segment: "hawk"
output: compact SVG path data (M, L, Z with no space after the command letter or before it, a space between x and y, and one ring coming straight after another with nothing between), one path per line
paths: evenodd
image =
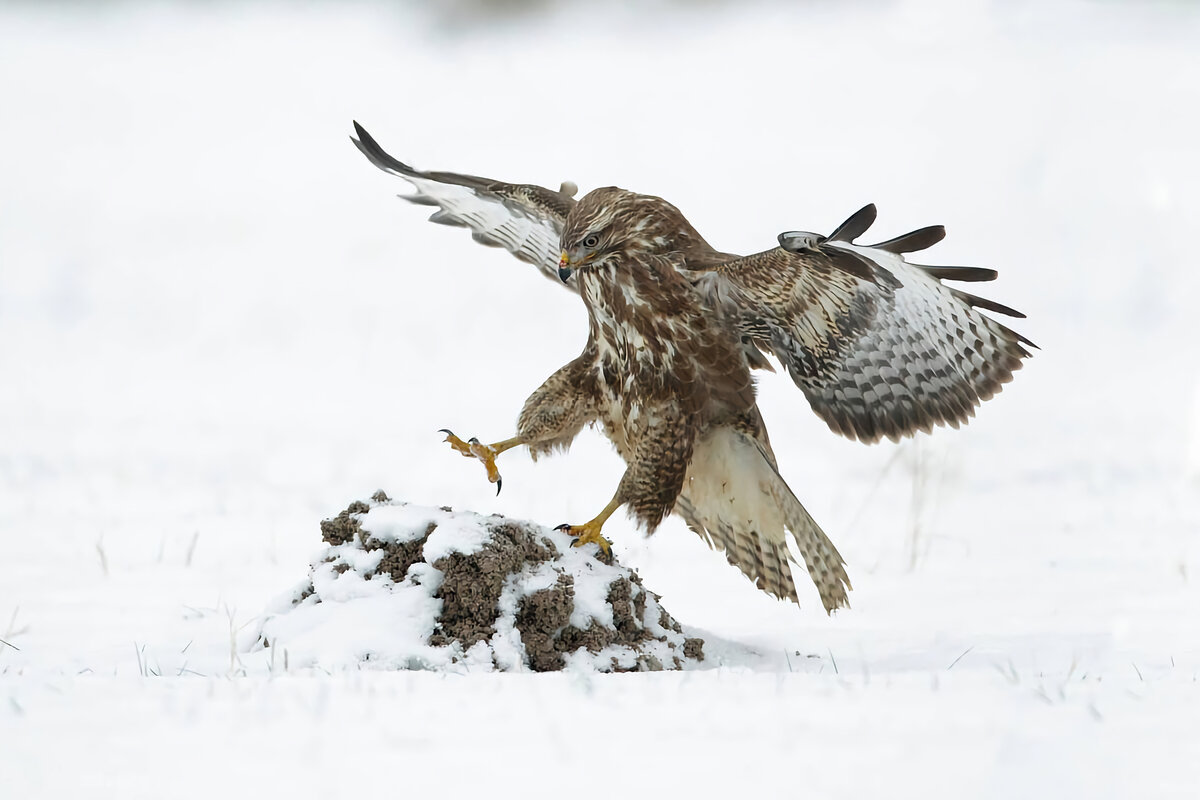
M672 511L765 593L798 603L789 534L829 613L848 604L849 581L841 555L781 477L755 396L752 369L773 369L767 354L777 360L833 432L868 443L964 423L1013 376L1034 344L979 310L1021 317L1015 310L946 285L942 281L991 281L998 276L992 269L912 265L903 255L928 248L945 237L942 226L927 227L868 247L854 243L876 220L873 204L858 211L827 236L804 232L783 232L772 249L745 257L717 251L666 200L613 187L596 189L576 200L576 186L565 182L558 190L455 173L419 171L388 155L356 121L354 144L375 166L414 185L413 203L438 207L430 221L469 228L478 243L504 248L579 294L588 311L589 335L582 354L549 377L523 404L515 436L489 445L442 430L455 451L482 461L498 492L502 483L494 459L508 449L525 446L533 458L567 448L585 426L598 423L627 465L610 502L586 524L559 526L576 536L576 545L594 543L607 553L610 543L600 535L604 522L623 505L650 533Z

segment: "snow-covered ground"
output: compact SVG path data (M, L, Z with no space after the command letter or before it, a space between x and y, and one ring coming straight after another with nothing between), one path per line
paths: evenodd
M1200 797L1200 368L1196 354L1196 228L1200 204L1200 13L1185 3L977 2L670 6L589 15L582 4L468 24L463 16L372 4L0 5L0 728L0 797L376 796L382 791L585 796L743 792L812 797ZM718 248L746 253L771 246L781 229L828 230L867 201L880 206L879 238L938 222L950 231L928 260L999 268L1002 277L982 293L1030 315L1016 327L1044 348L971 426L897 446L862 447L829 434L785 376L762 379L762 404L784 475L848 559L853 609L827 619L810 590L802 611L758 594L676 520L649 541L619 516L605 530L689 634L705 636L709 669L664 675L493 675L285 669L268 654L232 646L272 601L299 581L321 544L317 522L380 488L399 499L556 523L588 519L610 496L621 466L597 433L584 434L570 455L535 464L507 455L502 496L440 440L439 427L487 439L508 436L524 396L583 346L582 304L503 252L478 248L464 232L430 225L348 142L351 118L413 164L550 184L619 185L672 199Z

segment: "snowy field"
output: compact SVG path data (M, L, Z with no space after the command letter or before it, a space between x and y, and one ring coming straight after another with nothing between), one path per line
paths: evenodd
M592 17L581 4L505 19L373 4L0 4L0 797L148 798L450 796L714 796L719 792L826 798L1200 798L1200 390L1197 235L1200 212L1200 8L1186 3L978 2L665 6ZM587 520L609 499L622 466L598 433L585 433L568 456L533 464L520 453L504 457L501 496L435 432L444 426L488 441L509 436L524 396L583 347L583 304L524 265L394 198L407 187L374 169L347 141L356 118L393 154L419 165L543 183L615 184L672 199L717 248L743 253L768 248L782 229L827 231L868 201L879 205L878 239L939 222L950 232L927 261L993 267L1002 277L980 293L1028 313L1015 327L1043 348L967 429L869 448L831 435L784 375L762 378L762 405L784 476L847 558L853 608L828 619L806 583L800 610L761 595L674 519L649 541L618 515L605 531L688 633L706 638L707 668L672 674L455 675L293 667L235 645L322 548L318 522L382 487L394 498L554 523Z

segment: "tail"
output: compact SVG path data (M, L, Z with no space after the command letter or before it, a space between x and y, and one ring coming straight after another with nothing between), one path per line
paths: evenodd
M791 564L796 563L786 545L789 530L828 613L848 605L848 593L851 587L839 552L789 489L761 444L730 427L716 428L697 443L683 490L674 509L710 546L724 551L728 560L760 589L776 597L798 603Z

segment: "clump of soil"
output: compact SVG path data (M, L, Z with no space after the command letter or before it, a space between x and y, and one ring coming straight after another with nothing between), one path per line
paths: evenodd
M353 602L364 597L388 597L431 617L413 626L428 633L421 642L410 643L398 665L428 668L457 665L506 670L554 671L568 667L615 671L678 669L704 660L702 639L685 637L678 623L659 605L659 597L645 588L637 574L617 564L597 560L594 547L574 548L570 536L532 523L466 512L410 506L378 491L369 503L356 501L340 514L321 523L322 537L330 547L313 569L312 581L291 596L295 613L320 603ZM387 661L386 646L363 655L363 660Z

